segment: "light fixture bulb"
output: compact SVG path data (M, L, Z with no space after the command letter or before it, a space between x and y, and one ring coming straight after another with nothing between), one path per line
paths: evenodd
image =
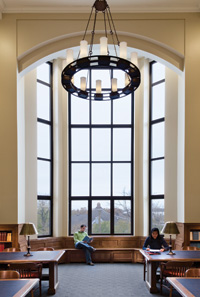
M66 61L67 65L74 61L73 53L73 49L67 49L66 54Z
M129 81L129 76L126 72L125 74L125 86L127 86L129 84L130 80Z
M80 80L80 89L84 91L86 90L86 77L81 77Z
M100 40L100 55L107 55L108 54L107 47L107 37L101 37Z
M85 40L81 40L80 43L80 58L86 57L88 54L88 42Z
M127 59L127 42L120 42L120 57L124 59Z
M117 92L117 78L112 78L112 92Z
M96 92L97 94L101 94L101 80L96 80Z

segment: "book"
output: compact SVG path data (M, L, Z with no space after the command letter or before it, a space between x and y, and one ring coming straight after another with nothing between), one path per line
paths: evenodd
M7 241L10 242L11 240L11 233L7 233Z
M83 240L81 241L87 241L85 242L89 243L94 239L91 237L85 236Z
M199 240L199 232L197 231L193 231L193 240Z
M160 253L160 250L158 249L150 249L150 252L155 253Z
M0 243L0 251L1 253L4 249L4 244L2 243Z

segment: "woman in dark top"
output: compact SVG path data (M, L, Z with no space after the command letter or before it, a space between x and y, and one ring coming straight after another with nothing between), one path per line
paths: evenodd
M153 228L151 231L151 235L148 237L146 239L143 246L143 249L149 251L147 250L154 249L159 249L161 253L162 252L169 249L169 247L168 245L162 236L160 236L158 228Z

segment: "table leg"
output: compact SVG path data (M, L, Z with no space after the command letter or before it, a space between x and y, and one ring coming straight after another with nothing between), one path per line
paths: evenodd
M156 273L157 267L156 262L152 261L152 262L147 261L146 263L147 273L146 271L147 275L146 280L146 284L151 294L152 293L156 293L158 292L158 288L156 286Z
M49 265L49 285L48 294L50 295L54 295L56 292L57 287L59 283L58 280L58 263L56 262L50 262Z

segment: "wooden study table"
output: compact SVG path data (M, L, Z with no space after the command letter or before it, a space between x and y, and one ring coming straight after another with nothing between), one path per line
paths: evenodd
M168 277L166 278L170 285L171 285L179 292L181 296L186 297L200 297L200 278L191 278L193 277L185 278L181 277L181 278Z
M13 264L30 262L37 263L47 263L49 266L49 284L48 295L52 295L56 293L56 289L58 285L58 262L59 260L65 252L64 250L62 251L34 251L30 253L34 256L32 256L28 257L24 256L25 252L1 252L0 255L0 265L3 264Z
M140 250L140 253L143 255L146 262L146 266L147 270L146 275L146 283L150 293L154 293L158 292L158 290L156 286L156 278L157 262L179 261L200 262L200 251L174 251L176 255L167 255L168 251L160 253L161 254L150 254L146 251L144 250Z
M0 279L0 297L24 297L31 291L33 287L39 283L39 279Z

